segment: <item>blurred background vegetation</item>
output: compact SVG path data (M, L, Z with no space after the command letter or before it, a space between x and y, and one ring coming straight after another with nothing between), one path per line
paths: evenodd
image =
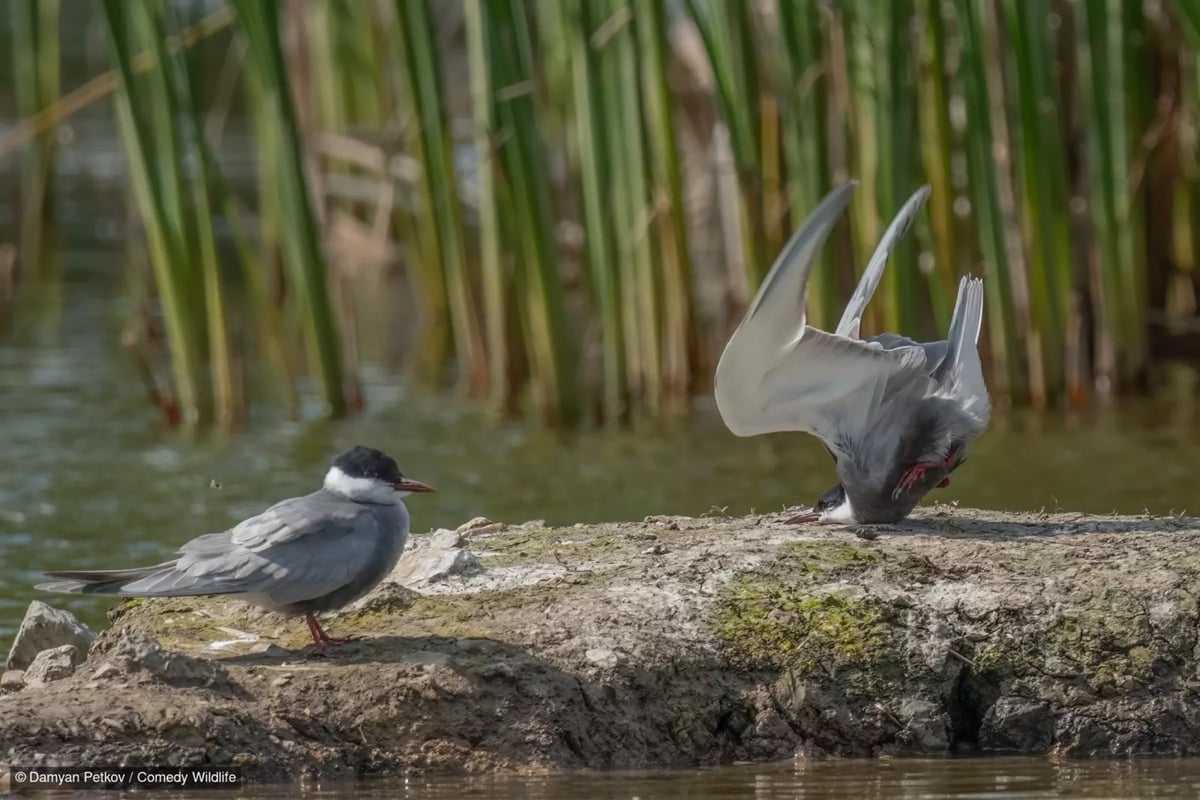
M986 276L987 312L981 346L997 404L1079 407L1146 388L1160 362L1199 356L1200 163L1198 157L1200 2L1193 0L372 0L0 0L11 59L0 103L1 162L16 162L14 241L0 241L0 337L22 303L52 301L61 284L58 169L63 144L85 134L78 118L101 112L116 115L128 192L113 201L134 217L136 233L127 238L126 344L152 402L173 426L243 427L250 401L338 417L363 405L362 371L369 360L433 386L451 385L502 415L536 414L550 426L607 425L684 412L706 392L719 350L784 240L829 189L852 177L863 181L849 216L826 248L809 297L811 324L831 325L886 223L921 182L932 184L932 201L890 266L865 326L935 339L947 327L957 275L969 271ZM68 82L65 64L84 65L91 79Z

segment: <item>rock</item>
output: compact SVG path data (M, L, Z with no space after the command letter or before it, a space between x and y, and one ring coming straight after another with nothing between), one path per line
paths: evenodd
M286 658L291 656L291 653L277 644L268 642L258 642L247 649L247 652L254 654L262 655L268 658Z
M444 529L440 529L432 533L425 540L427 548L440 549L460 548L465 545L466 539L461 532Z
M624 659L617 653L610 649L604 648L592 648L585 651L585 657L590 663L602 668L611 669L619 665Z
M222 665L213 661L166 649L155 639L139 634L123 636L108 652L105 664L113 668L106 676L119 675L137 677L146 677L174 686L200 686L227 690L231 683L228 673ZM92 677L100 677L101 667Z
M24 677L25 673L21 670L8 670L0 674L0 694L10 693L19 691L25 687L26 683Z
M462 534L455 531L437 531L428 538L426 543L404 554L388 579L388 583L393 583L414 590L439 582L456 575L467 576L484 571L478 558L471 552L462 548Z
M1012 697L1001 697L990 707L981 724L978 742L981 750L995 752L1044 753L1052 746L1054 734L1054 720L1050 705L1046 702Z
M411 606L421 598L420 594L396 582L392 579L388 579L376 589L363 598L357 601L348 608L334 615L336 617L348 614L375 613L387 612L398 613Z
M472 519L456 528L458 533L467 533L481 535L504 532L508 528L504 523L494 522L485 517L480 516Z
M72 644L77 650L84 657L97 635L68 611L54 608L43 602L34 600L29 606L8 654L7 668L11 670L27 668L41 651Z
M39 687L51 682L64 679L74 674L76 666L79 660L79 649L72 645L64 645L60 647L44 650L36 656L32 663L24 672L24 683L30 687Z

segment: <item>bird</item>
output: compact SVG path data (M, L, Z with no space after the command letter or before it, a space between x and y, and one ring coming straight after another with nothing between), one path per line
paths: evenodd
M911 196L886 229L833 333L806 324L806 287L819 250L850 200L858 181L849 181L830 192L784 246L724 349L715 372L714 395L721 418L732 433L741 437L784 431L804 431L817 437L833 458L839 483L823 494L813 510L792 517L786 522L889 523L904 519L933 487L948 485L950 474L964 463L967 446L985 430L990 417L990 401L977 349L984 302L982 278L962 276L946 340L922 343L896 333L882 333L864 340L859 336L863 314L895 246L909 228L931 191L925 185Z
M54 581L36 585L39 590L77 594L131 597L175 597L227 595L277 613L304 616L317 654L324 654L327 645L346 643L354 638L331 638L323 629L315 614L340 609L370 592L392 571L404 551L411 519L401 498L413 493L435 492L432 486L403 475L394 459L377 449L357 445L334 458L325 475L322 488L305 496L283 500L225 531L202 535L183 544L175 559L151 566L111 570L63 570L43 573Z

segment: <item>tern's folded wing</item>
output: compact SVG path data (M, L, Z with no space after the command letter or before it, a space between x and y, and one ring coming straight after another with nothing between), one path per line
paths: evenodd
M380 513L354 504L321 503L312 497L287 500L243 522L230 531L200 537L184 545L172 569L159 571L124 587L130 594L138 596L171 596L216 593L247 593L268 595L279 606L320 597L350 583L375 562L384 535Z

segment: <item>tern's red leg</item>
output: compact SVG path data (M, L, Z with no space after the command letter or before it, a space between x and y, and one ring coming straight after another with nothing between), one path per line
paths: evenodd
M915 485L924 475L928 470L947 468L954 462L952 453L941 462L918 462L911 467L902 475L893 492L893 498ZM938 484L939 489L949 483L948 477Z
M945 488L950 485L950 479L947 475L947 477L937 484L935 488Z
M322 651L327 644L341 644L350 642L355 640L360 637L350 637L338 638L330 637L323 629L316 617L312 613L308 613L304 616L317 649Z

